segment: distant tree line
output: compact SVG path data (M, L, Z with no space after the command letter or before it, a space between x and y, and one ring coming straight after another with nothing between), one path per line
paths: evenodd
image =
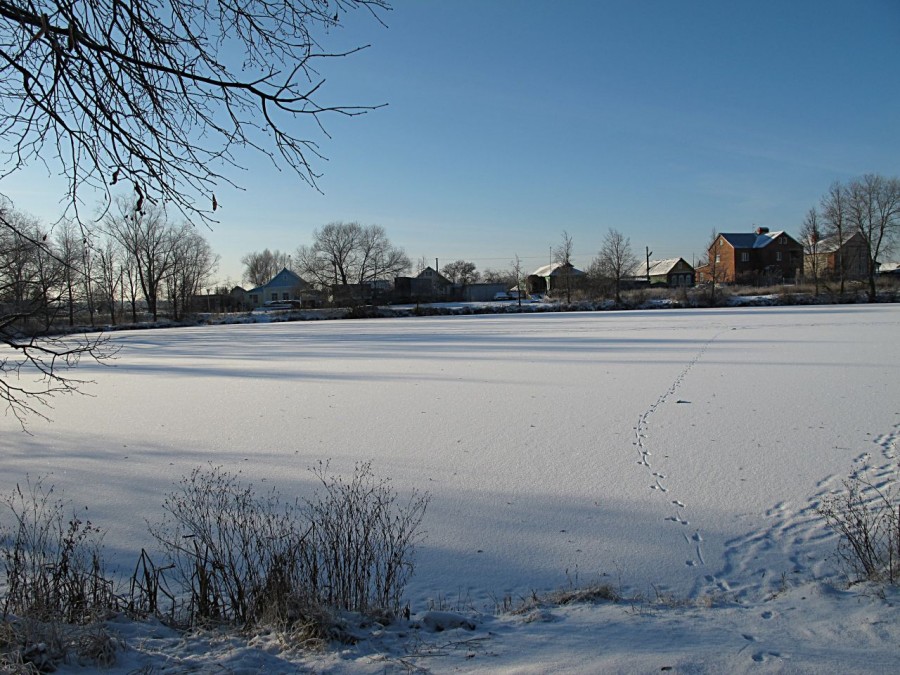
M278 250L247 253L241 260L244 267L243 279L246 284L256 287L265 284L283 268L289 268L314 286L321 288L366 284L393 278L407 273L411 267L411 262L403 249L392 244L384 228L379 225L362 225L356 222L333 222L313 231L313 244L299 246L293 255Z
M162 303L166 304L168 315L177 320L188 310L191 298L201 293L219 262L207 241L194 226L184 223L177 225L170 223L161 207L148 204L137 210L131 201L119 200L107 212L93 232L88 232L72 221L64 221L50 229L35 218L6 204L0 204L5 227L0 228L0 324L5 336L15 334L38 335L59 327L121 322L126 308L132 322L145 311L155 320L159 319Z

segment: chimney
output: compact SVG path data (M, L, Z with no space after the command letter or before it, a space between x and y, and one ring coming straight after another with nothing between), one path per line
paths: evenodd
M757 235L761 235L770 233L769 232L769 228L767 227L758 227L756 231Z

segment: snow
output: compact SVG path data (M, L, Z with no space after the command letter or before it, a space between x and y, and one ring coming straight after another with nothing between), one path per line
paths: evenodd
M894 482L900 423L899 307L893 305L523 314L249 324L114 333L121 350L113 367L84 363L77 373L94 381L83 396L58 398L49 423L32 419L26 436L12 417L1 418L0 491L5 493L26 475L48 474L73 505L88 506L92 522L107 528L106 558L126 576L150 540L146 529L173 483L199 465L213 463L287 495L308 494L314 482L307 468L325 458L341 473L366 459L403 494L415 488L432 492L414 578L407 588L412 620L370 631L362 642L319 653L286 649L279 635L244 637L212 633L188 639L160 625L117 621L111 626L127 645L110 673L153 667L159 672L290 672L298 667L320 672L448 671L530 673L549 672L889 672L900 659L896 590L847 585L832 556L836 543L814 510L851 470L867 463L879 483ZM609 583L626 601L537 606L516 615L495 610L563 589ZM432 622L452 622L438 632Z

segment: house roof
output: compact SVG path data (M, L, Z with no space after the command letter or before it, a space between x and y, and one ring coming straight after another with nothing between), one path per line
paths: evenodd
M558 276L563 273L562 268L565 267L564 263L556 262L543 266L532 272L530 276L547 277ZM576 275L584 275L583 271L579 270L573 266L569 265L571 274Z
M417 276L418 279L427 279L436 280L440 283L447 285L452 285L452 282L439 272L428 266L423 269Z
M670 258L672 259L654 260L649 261L649 276L662 276L666 275L681 262L690 267L688 263L681 258ZM641 261L634 269L632 273L633 277L646 277L648 265L646 261Z
M280 287L294 287L299 286L304 287L310 285L298 275L285 267L267 283L261 286L252 289L247 293L253 293L263 291L269 288Z
M748 233L720 233L719 236L726 240L732 246L736 249L757 249L762 248L770 244L782 235L789 236L785 231L774 231L776 232Z
M840 240L837 235L833 235L820 238L816 246L817 253L832 253L838 251L841 247ZM848 236L845 234L843 238L843 245L846 245L855 239L862 238L862 234L858 230L852 234Z

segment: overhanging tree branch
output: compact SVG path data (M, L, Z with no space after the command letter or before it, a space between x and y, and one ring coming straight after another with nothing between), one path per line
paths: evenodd
M234 184L225 173L240 166L234 151L249 147L288 167L314 188L318 177L311 164L322 157L314 140L300 135L297 119L310 117L318 130L324 130L323 115L359 116L379 106L330 105L322 102L324 78L316 71L317 63L354 54L366 46L334 51L322 49L314 34L340 28L342 14L362 8L375 17L389 8L385 0L202 0L85 0L81 2L0 0L0 127L7 142L0 179L34 161L46 161L46 150L52 149L68 180L67 204L77 212L80 192L88 186L110 197L110 186L126 179L139 186L146 198L171 204L191 220L211 221L216 184Z

